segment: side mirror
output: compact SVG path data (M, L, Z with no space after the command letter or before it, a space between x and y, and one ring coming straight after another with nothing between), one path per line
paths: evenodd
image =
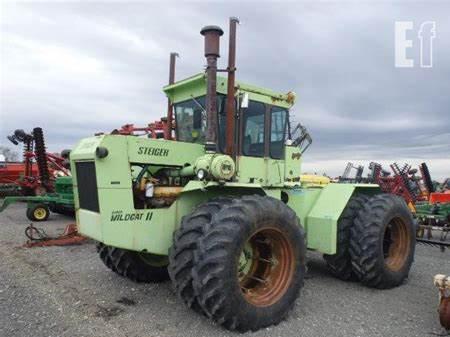
M292 142L292 146L295 146L300 148L300 153L303 154L311 144L312 142L312 138L307 130L304 126L299 123L297 125L292 132L292 138L294 139Z
M248 108L249 104L249 97L248 93L244 93L242 97L241 104L240 108Z

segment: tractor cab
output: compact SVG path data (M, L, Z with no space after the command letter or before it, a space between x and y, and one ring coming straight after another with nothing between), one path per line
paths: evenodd
M295 94L291 92L284 94L238 82L234 86L233 104L234 108L233 119L232 142L231 151L227 152L227 136L229 125L227 121L227 95L228 81L226 77L217 76L216 85L216 106L215 123L217 130L216 143L216 153L230 154L237 163L244 162L237 174L238 181L248 183L258 183L263 185L282 184L285 179L299 179L300 173L300 155L311 144L311 139L305 128L299 125L292 129L289 117L289 110L295 102ZM206 74L202 73L164 87L164 91L173 105L175 136L178 142L194 143L206 145L208 126L206 104L208 80ZM290 155L290 160L297 160L296 165L288 165L289 169L286 173L285 164L286 154ZM275 178L271 179L265 173L276 172ZM262 165L265 169L261 170Z
M281 159L283 141L288 132L288 119L289 109L294 103L295 96L292 92L285 95L275 93L265 89L259 89L259 95L254 95L249 89L249 85L237 84L237 93L234 98L235 110L237 115L242 117L243 137L241 152L245 155L260 157L264 157L264 150L266 113L268 110L270 117L270 147L274 156ZM202 73L164 88L165 92L174 105L176 140L184 142L205 144L207 124L205 104L206 98L206 76ZM226 97L227 79L223 77L217 77L217 116L219 151L225 153L226 129Z
M300 181L300 169L301 155L311 142L311 138L303 127L299 124L292 131L289 116L289 110L295 102L295 94L291 92L285 94L235 81L235 31L236 21L231 19L228 64L227 69L218 69L217 60L220 56L220 37L223 33L222 28L215 26L207 26L200 30L205 39L205 48L204 53L207 64L205 72L174 83L173 81L174 63L171 58L171 67L170 84L163 89L169 100L168 119L171 130L174 128L172 122L174 118L176 141L181 142L204 145L205 156L199 159L193 166L194 172L205 171L200 176L218 182L253 184L260 187L281 187L288 181ZM217 76L218 72L228 73L226 77ZM215 172L211 171L215 167Z

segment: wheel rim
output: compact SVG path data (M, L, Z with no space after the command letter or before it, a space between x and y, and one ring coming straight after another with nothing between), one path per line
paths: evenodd
M279 300L286 292L292 280L295 268L295 256L293 248L290 242L284 234L275 228L267 228L254 233L249 239L244 246L239 259L238 270L238 278L240 288L245 299L250 303L256 306L270 306Z
M394 218L389 222L385 228L384 234L383 245L383 252L385 264L390 271L399 271L404 265L409 255L410 247L410 234L407 227L406 223L402 219L398 218Z
M43 208L36 208L33 213L34 217L38 220L43 220L45 217L47 213L45 209Z
M148 253L138 253L139 258L144 262L149 265L153 267L166 267L169 263L168 256L152 254Z

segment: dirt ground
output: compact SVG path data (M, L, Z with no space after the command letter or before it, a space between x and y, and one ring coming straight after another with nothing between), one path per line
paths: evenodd
M109 271L98 258L92 241L80 246L36 248L29 249L20 247L25 241L24 231L29 222L25 215L25 205L16 203L0 214L0 336L59 336L77 337L82 336L233 336L238 334L227 331L188 309L173 294L170 282L159 284L136 284ZM300 297L287 320L277 326L247 334L257 336L406 336L411 337L445 335L439 324L437 315L438 293L431 280L436 273L450 274L450 250L442 252L437 248L418 245L416 252L416 258L408 280L403 286L389 290L377 290L365 288L357 283L342 282L330 276L320 255L309 252L309 273ZM50 221L37 225L50 234L62 232L66 224L75 221L67 217L52 214Z

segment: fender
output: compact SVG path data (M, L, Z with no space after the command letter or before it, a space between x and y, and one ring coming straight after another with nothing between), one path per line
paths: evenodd
M176 211L176 218L174 226L175 231L181 223L181 220L183 216L191 212L198 205L206 201L215 197L226 196L238 196L255 194L262 195L268 195L280 199L280 191L278 188L277 193L272 193L272 191L263 189L260 185L255 184L235 183L228 182L224 184L221 184L217 182L210 182L196 181L192 180L184 187L180 195L175 202L177 204Z
M307 235L307 245L309 249L316 250L326 254L336 254L337 230L337 223L350 198L357 193L361 193L371 195L380 192L379 186L374 184L335 184L333 183L325 186L307 216L305 222L305 227Z

